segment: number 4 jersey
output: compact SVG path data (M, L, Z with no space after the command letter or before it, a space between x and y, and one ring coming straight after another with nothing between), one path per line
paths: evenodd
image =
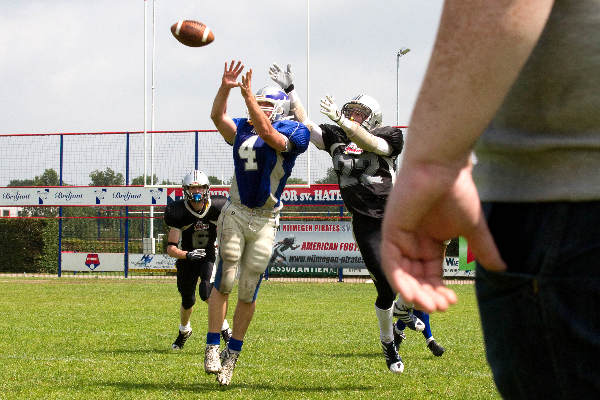
M179 229L181 232L181 250L190 251L199 248L206 249L206 260L214 263L215 259L216 223L222 209L227 200L227 197L215 195L210 197L207 205L203 212L198 213L183 199L172 202L165 208L164 217L165 224L171 228Z
M235 175L230 191L231 200L237 201L249 208L264 208L268 209L279 208L280 204L280 198L287 180L291 173L297 157L307 149L310 139L310 134L307 128L299 122L288 120L281 120L273 123L274 128L289 139L291 145L289 151L283 152L277 152L267 144L256 133L254 128L246 118L233 119L237 129L233 145L233 152Z
M370 152L364 151L348 139L343 129L335 125L323 124L319 126L323 133L324 149L329 152L332 158L334 169L337 175L341 193L344 203L351 213L358 213L377 218L383 218L385 204L394 182L396 170L395 166L397 157L401 153L403 146L403 137L401 129L390 127L382 127L374 129L370 133L387 141L392 150L390 156L383 156Z

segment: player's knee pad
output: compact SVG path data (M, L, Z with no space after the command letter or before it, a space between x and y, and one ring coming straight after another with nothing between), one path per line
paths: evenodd
M241 271L238 284L238 299L246 303L250 303L255 301L264 270L264 266L261 272L248 269L244 267Z
M191 294L187 295L182 295L182 302L181 304L183 308L187 310L193 307L196 301L196 299L195 294Z
M242 255L243 241L243 237L236 226L235 222L233 218L224 218L222 213L218 222L223 224L219 238L219 253L217 259L217 270L215 276L215 288L223 294L227 294L231 293Z
M237 267L239 263L231 264L225 263L219 256L217 259L217 267L214 284L213 286L222 294L230 294L233 288L237 272Z
M271 258L274 238L274 230L269 229L265 229L266 233L262 234L261 238L252 243L250 246L247 245L242 261L243 268L247 271L252 272L259 275L263 273L268 265Z
M206 301L209 298L211 290L213 286L208 280L204 280L199 283L199 294L202 301Z

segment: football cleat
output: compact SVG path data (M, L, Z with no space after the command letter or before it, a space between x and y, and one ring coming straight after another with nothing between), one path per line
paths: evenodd
M179 331L178 337L176 339L173 343L172 345L172 349L175 350L181 350L184 346L184 345L187 340L192 334L192 330L190 329L189 331L183 332Z
M383 352L386 362L388 368L390 372L398 374L402 373L404 370L404 365L401 358L398 353L394 344L394 342L385 343L381 342Z
M221 330L221 336L224 343L226 345L229 341L232 335L232 332L230 328L226 328L228 329Z
M394 344L397 351L398 351L399 347L401 344L406 338L405 332L402 330L398 329L396 325L394 325Z
M418 332L422 332L425 328L425 324L417 317L413 313L411 308L409 308L402 304L397 304L399 303L395 301L393 311L393 316L404 322L409 329L414 330Z
M434 356L439 357L441 357L445 351L445 348L438 344L435 340L431 340L427 345L427 346Z
M220 359L222 367L217 376L217 380L219 384L225 386L230 384L233 374L234 369L238 359L240 353L238 352L232 351L227 347L221 352Z
M205 350L204 364L205 372L208 374L217 374L221 369L221 362L219 354L219 345L211 345L207 344Z

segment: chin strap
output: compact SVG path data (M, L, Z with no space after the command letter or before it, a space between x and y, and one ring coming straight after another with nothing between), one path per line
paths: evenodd
M290 99L290 103L291 111L295 116L298 121L304 124L307 119L306 112L296 91L292 89L288 95Z

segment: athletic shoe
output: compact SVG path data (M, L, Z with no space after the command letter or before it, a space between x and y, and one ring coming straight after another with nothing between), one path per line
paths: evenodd
M207 344L205 350L204 364L205 372L208 374L217 374L221 369L221 362L219 354L219 345L211 345Z
M185 343L192 333L192 332L191 328L189 331L183 332L179 331L178 337L176 339L172 345L172 349L175 350L181 350L184 346Z
M396 350L397 352L401 344L406 338L405 332L402 330L398 329L396 325L394 325L394 342Z
M222 367L217 376L217 380L220 385L229 385L231 381L236 363L240 353L232 351L227 347L221 352L220 358Z
M227 345L232 335L232 332L230 328L226 328L228 329L221 330L221 336L223 341L225 345Z
M404 323L410 329L418 332L422 332L425 328L425 324L417 317L413 313L411 308L409 308L402 304L399 305L398 302L394 302L393 316L396 317Z
M438 357L442 356L445 351L445 348L438 344L435 340L431 340L428 344L427 346L432 353L433 355Z
M403 372L404 368L404 365L401 358L398 353L394 344L394 342L385 343L381 342L383 352L386 362L388 369L393 373L399 374Z

